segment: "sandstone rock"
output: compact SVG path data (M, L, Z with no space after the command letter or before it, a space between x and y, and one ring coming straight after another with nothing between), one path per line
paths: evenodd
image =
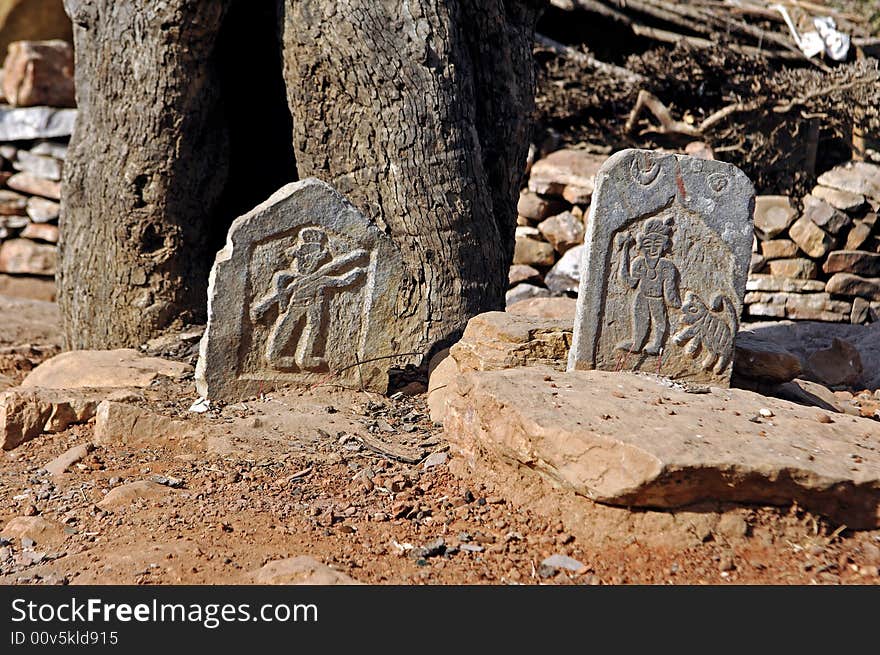
M815 263L808 259L804 258L793 258L791 259L782 259L774 260L769 263L770 275L776 277L807 280L816 278L818 274L818 269Z
M408 319L398 316L398 287L404 280L405 264L390 238L329 185L312 178L284 186L267 200L233 222L223 249L218 253L209 280L207 329L202 339L196 373L196 387L202 397L232 401L283 385L307 385L326 379L331 370L338 372L337 380L381 392L387 391L389 367L417 362L415 356L399 356L399 352L412 352L423 342L424 317L414 312Z
M56 547L64 542L66 538L62 525L38 515L36 516L21 516L11 519L4 527L0 535L10 541L19 541L26 538L33 540L38 547Z
M880 254L864 251L831 251L822 269L827 273L847 272L868 277L880 277Z
M853 306L850 318L850 322L853 324L864 324L873 319L873 316L870 302L860 297L853 298Z
M0 393L0 432L3 450L9 450L44 433L60 432L73 424L85 422L94 416L99 402L94 393L33 388L25 389L18 387Z
M776 292L748 292L745 301L748 306L748 314L752 316L771 316L801 320L807 320L837 322L849 321L852 307L850 302L832 299L829 293L798 293Z
M76 118L77 110L73 109L56 109L47 107L8 108L0 107L0 141L13 141L30 140L44 138L69 137L72 133Z
M553 246L549 243L532 238L523 236L516 238L513 259L513 264L521 264L533 266L552 266L555 260L555 254Z
M531 169L528 188L534 193L561 196L567 186L575 187L569 191L568 195L575 198L578 202L572 204L584 204L588 202L594 186L594 177L607 156L589 153L583 150L563 149L551 153L546 157L536 162Z
M541 241L542 237L540 232L536 227L529 225L515 227L515 236L517 239L526 237Z
M564 210L565 204L557 200L545 198L525 189L520 194L517 209L519 215L535 221L540 221Z
M574 341L568 368L616 370L622 368L658 372L670 377L727 385L730 377L734 346L753 243L752 211L754 187L742 171L729 164L641 150L624 150L610 157L599 171L591 208L581 273Z
M29 276L8 275L0 273L0 295L8 297L42 301L53 303L56 299L56 291L54 278L48 278Z
M6 53L10 44L15 41L41 39L63 39L72 43L72 26L63 6L63 0L0 0L0 53Z
M793 224L789 230L789 236L798 246L802 250L809 256L813 258L820 258L825 256L828 252L834 248L836 244L836 240L817 225L805 215L804 215Z
M31 223L24 228L20 235L21 238L43 241L51 243L57 243L59 236L59 231L57 226L44 223Z
M802 366L800 358L789 351L782 345L775 341L749 331L741 331L737 334L736 343L736 353L734 363L734 374L756 380L775 382L786 382L799 376L802 372Z
M0 272L8 273L51 276L55 274L56 256L56 248L50 245L36 243L28 239L12 239L4 242L0 248Z
M515 264L510 267L508 277L509 287L514 287L518 284L525 282L532 284L541 282L541 275L539 271L531 266L523 264Z
M36 223L44 223L54 221L58 219L60 214L60 204L56 202L36 196L31 196L27 202L26 212L30 219Z
M2 91L10 105L21 107L41 105L56 107L75 107L74 72L73 48L68 42L61 40L49 40L45 41L18 41L10 44L3 68Z
M862 195L822 186L815 186L810 195L825 201L833 207L845 211L855 211L861 208L865 202L865 197Z
M2 295L0 299L0 314L3 318L2 329L0 329L0 345L13 348L26 344L46 349L60 348L63 343L63 335L60 328L61 320L57 305L53 302ZM37 280L36 278L16 277L17 281ZM0 289L6 283L5 276L0 276ZM11 289L6 288L4 294Z
M517 303L507 308L508 313L540 319L565 320L573 323L576 307L576 299L565 297L553 297L551 298L532 298Z
M863 366L859 352L853 345L839 338L833 338L831 347L826 349L815 352L808 357L807 364L808 377L822 384L833 387L841 385L852 386L860 380L863 372Z
M444 424L447 437L466 462L488 460L494 467L516 462L591 500L628 507L676 508L703 501L787 505L792 502L855 529L872 529L880 526L880 423L856 418L824 424L798 405L738 389L714 390L704 394L691 394L658 378L600 371L557 372L545 367L465 373L452 384ZM856 449L856 438L861 445L857 464L849 455ZM760 409L770 409L773 419L760 418ZM706 421L704 417L720 415L725 419Z
M6 183L9 188L33 195L42 196L54 200L60 200L61 188L60 182L56 182L38 177L32 173L20 172L9 178Z
M851 296L857 296L874 300L880 300L880 278L865 278L847 273L836 273L830 278L826 284L825 290L829 293L833 294Z
M787 239L775 239L761 242L761 248L763 257L768 260L787 258L793 258L797 256L798 250L797 244Z
M51 157L63 161L66 159L68 147L67 143L62 143L54 141L42 140L30 148L29 152L34 155L39 155Z
M432 358L429 364L429 378L427 394L427 403L431 420L440 424L445 411L444 407L448 385L459 373L458 365L454 358L450 356L449 349L445 349Z
M567 251L553 267L545 274L544 281L548 288L557 293L577 293L580 283L580 270L584 246L577 246Z
M49 389L105 388L145 388L160 376L179 378L192 371L192 367L184 363L153 357L145 357L132 348L102 351L94 350L73 351L62 353L45 361L30 372L22 382L22 388L37 387Z
M55 181L60 181L61 177L61 165L59 160L51 157L36 155L24 150L19 150L12 167L19 171L30 173L40 178Z
M179 446L194 450L203 447L204 437L193 422L172 419L130 404L105 400L98 405L95 415L95 426L94 437L96 443L106 445L120 444L134 448L162 446Z
M539 224L538 228L543 237L551 244L558 253L562 254L583 242L585 232L583 223L570 212L565 212L546 219Z
M871 235L873 227L861 221L856 221L848 233L844 247L845 250L858 250L863 246Z
M311 557L304 556L290 558L268 562L254 574L254 581L258 584L275 585L360 585L358 581L343 573L335 570Z
M545 288L526 283L521 283L506 292L506 306L509 307L515 304L531 298L548 297L552 295L551 291Z
M747 281L746 288L747 291L774 291L797 292L821 292L825 290L825 283L818 280L808 280L794 279L786 277L780 277L769 275L750 275Z
M880 198L880 166L866 162L852 161L832 169L819 176L818 183L823 186L873 198Z
M572 334L572 320L529 317L503 312L489 312L475 316L469 321L460 340L450 348L450 354L457 363L459 370L490 370L542 364L561 370L565 367Z
M110 490L97 505L100 509L111 510L128 507L138 500L157 502L167 499L177 493L170 487L152 481L140 480L118 486Z
M23 216L27 214L26 210L28 198L21 194L4 189L0 189L0 215L5 216Z
M702 141L694 141L687 144L684 150L686 155L696 158L711 160L715 159L713 150L710 145Z
M766 195L755 197L754 224L755 232L763 240L769 240L787 230L797 217L797 212L792 206L788 196L776 196Z
M593 190L593 186L586 186L566 185L563 189L561 194L564 199L573 205L586 205L590 202Z
M762 273L765 269L767 265L767 261L762 255L753 252L750 257L749 270L749 274L758 274Z
M830 234L835 235L852 224L852 218L823 200L809 194L803 198L804 208L803 217L805 217Z
M69 449L42 467L53 476L60 476L69 469L69 467L84 459L88 455L90 448L90 444L80 444Z
M811 406L835 413L844 413L839 400L830 389L818 383L802 379L795 379L789 382L779 385L772 393L780 398L803 405Z

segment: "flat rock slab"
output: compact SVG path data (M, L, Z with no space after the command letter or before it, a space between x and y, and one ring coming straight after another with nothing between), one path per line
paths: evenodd
M14 141L64 137L68 137L72 134L77 114L77 109L55 109L38 105L38 107L10 108L0 107L0 141Z
M53 302L28 298L19 298L0 294L0 316L3 322L3 328L0 332L0 346L13 346L27 343L40 346L62 346L63 336L60 329L61 321L57 305ZM4 279L0 275L0 288ZM13 278L17 281L23 278Z
M623 150L608 159L597 174L584 248L573 345L568 365L569 370L640 370L658 372L670 377L727 386L731 375L734 345L752 251L753 233L754 188L744 173L730 164L642 150Z
M817 410L743 390L713 388L707 393L691 393L667 380L646 375L585 371L560 373L544 366L510 370L466 373L453 380L445 404L444 428L450 441L466 458L484 457L528 467L592 500L613 505L653 508L675 508L710 500L788 506L792 501L856 530L880 527L880 424L872 420L836 415L831 423L817 421ZM761 418L760 409L770 410L772 417Z
M361 583L346 574L331 568L310 556L300 556L268 562L260 569L254 573L254 580L257 584L280 585L357 585Z
M114 350L93 350L73 351L62 353L44 362L29 373L22 383L22 387L37 387L53 389L100 388L145 388L160 376L179 378L192 371L192 367L185 363L154 357L145 357L135 349L118 349Z
M409 331L420 329L415 320L409 325L391 319L397 314L398 288L403 269L402 257L390 239L331 187L314 178L284 186L252 211L235 220L228 233L226 246L218 253L209 280L208 325L201 343L196 375L198 392L205 397L230 401L239 400L284 385L306 385L332 379L384 393L387 388L389 367L398 363L390 357L399 354L398 343L414 343Z

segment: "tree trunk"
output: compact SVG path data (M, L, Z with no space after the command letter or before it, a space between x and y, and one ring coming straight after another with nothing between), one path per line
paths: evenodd
M284 0L282 25L286 84L294 132L294 147L299 177L314 176L329 182L391 235L403 254L410 276L399 292L398 317L408 322L416 318L425 327L419 343L408 345L419 351L448 342L461 332L470 317L485 310L502 309L514 239L518 185L526 158L528 119L534 99L531 45L539 7L537 0L354 0L339 3L323 0Z
M218 110L218 80L210 58L229 0L194 1L190 0L67 0L66 7L74 24L77 99L80 113L64 171L59 274L59 301L69 348L129 346L140 344L176 319L182 322L203 318L210 258L206 246L206 224L215 211L226 180L227 140L222 116Z

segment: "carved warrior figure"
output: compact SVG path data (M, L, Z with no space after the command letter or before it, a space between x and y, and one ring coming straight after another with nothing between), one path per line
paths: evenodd
M355 250L335 259L329 249L327 236L321 229L310 227L301 230L298 236L299 243L286 251L291 259L291 268L278 271L273 275L270 291L251 306L250 317L256 323L261 322L272 307L278 306L278 314L266 344L265 357L270 366L279 370L296 369L314 371L326 370L327 365L318 348L318 338L324 330L324 307L326 290L350 286L366 274L366 268L355 264L364 263L369 254L364 250ZM293 346L293 356L282 354Z
M657 218L649 219L636 242L640 255L630 263L630 249L634 240L628 232L618 235L616 241L620 254L619 276L623 284L636 292L632 307L631 322L631 339L618 344L616 348L634 353L642 352L654 356L661 352L669 329L669 322L666 303L676 308L682 307L679 292L679 271L673 262L664 256L672 244L672 218L668 217L664 220ZM652 342L643 348L650 330Z

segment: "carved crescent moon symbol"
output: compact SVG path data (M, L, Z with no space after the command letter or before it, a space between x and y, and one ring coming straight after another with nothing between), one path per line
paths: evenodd
M639 183L646 186L652 183L657 177L660 171L660 165L654 158L652 154L645 152L637 152L632 159L630 168L633 179Z
M719 193L723 192L728 185L729 181L727 176L723 173L717 173L719 172L708 175L707 180L709 186L714 192Z

